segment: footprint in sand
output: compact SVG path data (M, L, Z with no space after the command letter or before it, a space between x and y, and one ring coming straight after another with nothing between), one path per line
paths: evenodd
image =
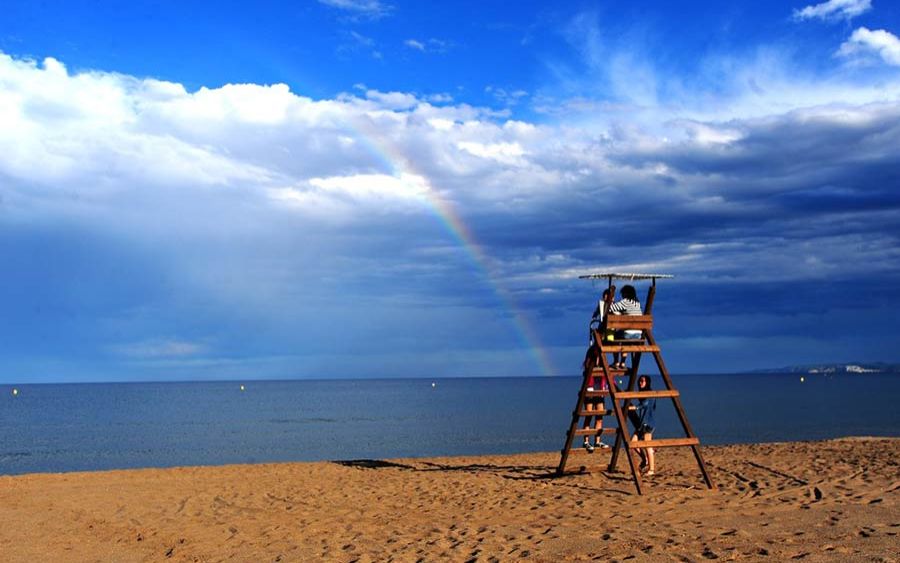
M813 487L808 489L807 493L810 498L814 499L814 502L822 500L824 496L823 492L817 487Z

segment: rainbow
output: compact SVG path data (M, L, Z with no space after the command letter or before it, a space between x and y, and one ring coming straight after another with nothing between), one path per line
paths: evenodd
M409 174L424 179L425 199L429 208L449 234L458 242L476 268L484 278L502 306L509 313L513 327L521 342L528 351L543 376L551 376L557 373L536 331L527 317L522 311L511 293L501 282L499 276L493 273L489 258L453 205L432 187L427 175L416 170L402 152L387 139L373 131L367 132L361 127L354 127L353 138L358 141L396 178Z

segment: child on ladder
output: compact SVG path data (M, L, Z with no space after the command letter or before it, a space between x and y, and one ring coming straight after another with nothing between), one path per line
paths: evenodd
M637 403L628 405L628 417L635 429L631 441L644 440L652 440L652 434L654 430L654 417L656 405L656 398L640 398ZM653 448L643 448L638 450L641 460L640 468L648 476L653 476L655 472L655 453ZM637 381L638 391L651 391L651 378L647 375L641 375Z
M603 416L606 411L605 397L588 397L585 401L585 410L598 412L594 417L586 416L584 420L584 430L590 428L592 417L594 420L595 444L591 444L589 435L584 437L583 447L589 452L593 452L595 448L608 449L608 445L602 442L602 430ZM597 379L592 374L589 378L589 385L587 389L589 392L597 390L602 391L608 390L608 384L605 378L599 378L599 384L597 384Z
M598 411L598 416L585 416L583 429L590 429L592 417L594 421L594 429L596 433L593 445L588 435L584 437L583 447L591 454L595 448L610 448L601 440L602 432L603 414L606 414L605 397L591 397L586 399L584 407L586 411ZM590 341L592 347L594 343L594 324L597 323L597 330L601 329L603 325L604 313L607 304L610 300L610 290L605 289L591 320ZM604 391L608 390L608 382L602 377L598 386L595 376L590 374L588 384L587 391L592 392L596 390ZM593 370L596 361L593 361L589 351L585 364L585 369Z

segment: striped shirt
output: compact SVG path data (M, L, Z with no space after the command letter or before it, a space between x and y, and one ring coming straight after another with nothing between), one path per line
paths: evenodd
M641 305L638 301L626 298L612 304L609 308L608 313L614 315L624 315L631 316L642 315L643 313ZM643 335L641 330L632 330L631 329L622 331L624 338L639 338Z
M638 301L630 299L621 299L621 300L611 305L609 309L609 314L639 315L643 315L641 305Z

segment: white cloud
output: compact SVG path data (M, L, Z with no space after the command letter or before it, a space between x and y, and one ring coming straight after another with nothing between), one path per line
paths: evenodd
M190 114L192 123L198 126L227 114L238 122L269 123L283 113L283 87L228 86L218 90L219 96L211 96L209 90L203 89L189 97L181 86L153 80L142 82L120 75L97 73L69 74L61 63L51 58L44 60L42 69L31 61L17 61L0 53L0 115L5 125L0 130L0 169L13 177L54 187L63 182L79 181L85 184L84 197L120 190L112 178L134 175L144 183L163 184L188 180L197 185L218 185L242 181L264 181L268 172L250 163L236 161L207 146L189 141L168 131L161 134L141 134L142 117L158 112L176 121Z
M415 198L421 198L427 195L430 190L427 180L423 176L407 173L402 173L395 176L383 174L357 174L346 176L335 176L323 178L313 178L309 180L309 185L329 193L341 193L360 198L376 197L381 198L398 198L402 199Z
M377 47L377 42L372 38L352 30L341 33L345 40L337 46L336 52L342 55L346 55L361 52L366 52L373 58L377 60L383 60L383 53Z
M371 38L351 30L349 34L356 42L363 46L370 47L374 46L375 44L374 40Z
M412 39L408 39L404 41L404 45L412 49L418 50L424 52L426 48L424 44L418 40Z
M341 10L354 15L370 18L379 18L384 16L392 10L392 6L383 3L379 0L317 0L322 4Z
M438 93L432 94L427 96L426 98L429 102L436 103L449 103L453 101L453 97L449 94L445 93Z
M452 130L455 124L453 120L438 118L433 118L427 121L434 129L444 131L448 131Z
M460 142L456 145L462 150L479 157L507 164L520 164L524 162L521 157L526 153L519 143L497 143L487 144L475 142Z
M70 73L53 58L41 64L0 55L0 173L6 180L0 186L4 216L10 220L78 218L94 228L114 229L119 237L144 238L150 246L171 239L172 261L182 256L182 239L317 240L307 259L293 247L272 246L270 261L290 270L328 269L322 238L335 224L343 228L344 246L333 248L334 260L366 261L368 249L355 249L356 242L377 236L390 249L401 249L435 223L428 204L436 196L464 214L480 216L486 232L516 232L522 247L494 248L497 270L526 285L551 271L570 272L608 259L572 231L588 227L580 219L611 221L610 214L639 213L638 206L663 206L695 227L703 216L767 215L767 204L791 182L804 182L789 165L805 151L828 150L827 132L842 131L850 135L896 121L900 86L891 82L855 86L836 80L815 80L785 70L778 59L761 58L748 65L720 60L709 72L729 76L735 88L719 98L703 97L695 106L584 105L592 111L572 112L561 125L501 119L488 110L463 104L434 106L424 97L404 92L383 92L358 85L355 93L318 101L297 94L284 85L235 84L189 92L180 84L100 72ZM231 301L276 303L292 274L265 268L257 279L221 284L223 264L231 264L227 279L241 279L244 262L258 260L256 249L238 260L211 262L188 254L177 267L192 272L192 280ZM681 262L648 253L647 263L686 269L695 263L724 271L744 263L719 244L670 253ZM568 261L530 262L534 244L551 249L564 246ZM841 163L841 154L828 154L797 167L823 174ZM833 183L823 196L841 198L844 176L812 182L816 186ZM888 156L887 144L872 144L865 159L856 154L854 163ZM777 153L793 157L756 163L754 155L777 145ZM418 234L370 229L378 218ZM758 259L775 244L763 241L752 254ZM809 130L807 141L782 132ZM758 174L777 176L779 181L758 182ZM624 201L634 202L635 210L620 209ZM663 224L658 233L679 232ZM799 246L788 255L805 255ZM834 260L822 259L833 272Z
M868 54L876 54L886 63L893 66L900 66L900 38L885 30L870 30L864 27L860 27L854 31L850 38L842 44L836 54L845 57L853 57Z
M731 143L741 139L744 135L741 131L725 126L693 122L688 121L684 123L684 130L687 136L700 144L706 145Z
M604 130L640 129L660 137L683 135L681 124L688 122L717 123L783 114L804 108L846 104L859 105L900 100L900 76L861 76L843 69L824 74L810 71L796 64L790 54L774 48L761 48L745 56L711 55L699 61L693 73L669 73L663 68L657 68L652 61L637 61L636 68L641 68L647 80L634 80L635 70L614 62L616 49L610 49L605 57L599 58L599 66L576 76L572 69L560 70L562 86L551 89L544 87L532 96L534 109L573 126ZM608 89L603 97L593 98L586 93Z
M366 98L376 102L382 107L393 110L405 110L415 107L419 102L418 98L412 94L400 92L382 92L375 90L366 90Z
M485 92L490 94L500 102L508 106L512 106L517 104L528 96L528 92L521 89L515 89L511 90L490 85L485 88Z
M447 41L435 38L430 38L423 41L417 39L411 38L404 41L403 44L408 48L422 52L443 53L451 48L451 43Z
M828 20L829 19L845 19L849 20L866 12L871 9L871 0L830 0L816 5L809 5L799 10L794 10L794 17L799 20L818 19Z

